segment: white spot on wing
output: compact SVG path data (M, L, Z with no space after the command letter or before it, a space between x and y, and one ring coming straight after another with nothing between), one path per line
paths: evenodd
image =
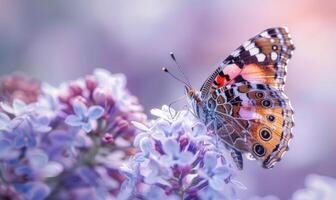
M254 49L250 49L249 52L251 56L255 55L259 53L259 48L252 48Z
M263 62L265 60L266 56L263 54L258 54L256 55L258 62Z
M235 57L239 55L240 51L240 49L239 49L235 50L235 51L230 54Z
M265 31L260 34L261 36L266 38L270 38L270 35Z
M277 53L276 52L272 52L271 54L271 58L273 61L277 59Z
M255 43L252 43L250 44L246 47L244 47L246 51L248 51L253 48L255 48Z
M245 42L244 41L243 47L245 48L252 42L249 40Z

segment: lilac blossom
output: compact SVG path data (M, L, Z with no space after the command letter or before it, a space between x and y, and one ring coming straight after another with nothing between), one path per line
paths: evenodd
M122 169L123 172L129 174L124 183L127 187L123 187L121 191L123 195L121 199L167 199L235 199L238 188L242 188L242 184L235 180L235 170L229 160L223 155L223 151L227 151L223 145L214 145L216 142L211 132L195 117L188 111L182 111L178 112L165 105L161 109L154 109L150 112L159 118L152 120L149 126L138 123L133 124L142 132L137 135L134 141L134 145L139 148L139 152L132 157L127 164L131 167ZM202 136L202 140L198 139Z
M88 133L92 131L94 123L98 119L103 115L104 111L104 109L100 106L92 106L88 109L85 104L78 100L77 100L73 102L73 106L75 114L71 115L68 115L65 121L68 125L73 126L77 126L81 127L84 131Z
M303 199L308 200L325 200L334 199L336 196L336 179L329 177L327 177L313 174L306 177L306 181L305 182L306 188L302 189L299 190L294 193L292 197L293 200L299 200Z
M142 107L134 96L129 93L125 85L126 81L124 75L113 75L103 69L99 69L86 78L61 84L60 87L53 87L47 84L36 84L39 86L34 93L29 99L8 94L9 89L5 87L0 88L0 92L5 91L8 96L1 98L0 111L0 197L15 199L35 200L50 199L89 199L96 200L115 199L125 175L120 173L118 169L129 156L133 154L134 150L132 143L136 130L130 122L135 121L139 123L145 123L146 117L142 112ZM23 86L18 88L14 87L17 94L29 93L32 88ZM20 92L21 87L27 90ZM8 85L0 82L0 86ZM25 80L19 83L26 84ZM12 80L10 77L5 80Z
M5 102L9 104L11 104L12 103L14 99L18 99L28 104L35 102L36 102L39 97L41 93L41 83L38 81L34 79L29 78L23 74L15 73L15 74L3 77L0 80L0 102Z
M322 176L314 174L313 174L306 176L305 184L306 188L300 189L294 192L291 198L291 200L330 200L335 198L336 194L336 179L332 178L333 177ZM279 200L281 199L277 197L272 195L267 195L269 196L261 197L256 197L258 196L248 199L251 200Z

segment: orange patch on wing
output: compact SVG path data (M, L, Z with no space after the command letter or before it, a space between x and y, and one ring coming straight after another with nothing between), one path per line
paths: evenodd
M275 69L270 66L263 66L255 64L249 64L244 67L241 73L242 76L245 80L256 83L261 83L273 85L275 84L275 77L274 79L275 73Z
M244 67L241 73L242 77L246 80L251 81L257 81L263 83L266 81L264 77L265 75L264 71L261 66L254 64L249 64Z

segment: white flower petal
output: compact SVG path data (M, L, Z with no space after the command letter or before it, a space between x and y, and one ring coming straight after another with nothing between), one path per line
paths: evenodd
M191 152L187 151L183 152L182 151L179 157L179 164L184 166L186 165L190 165L194 160L194 156Z
M140 145L139 145L141 150L147 155L151 153L153 150L153 144L151 139L149 138L142 138L140 141Z
M13 104L13 108L16 112L20 113L24 112L27 106L28 105L21 100L19 99L14 99Z
M216 153L212 152L207 152L204 157L204 166L207 170L211 170L215 168L217 164L217 157Z
M39 174L40 172L42 176L46 178L53 177L55 177L59 175L63 170L63 166L60 164L56 162L50 161L44 168L40 169L39 170Z
M10 106L7 104L3 102L1 102L0 105L3 110L8 113L10 113L16 115L16 113L14 109Z
M217 191L221 191L226 184L224 180L221 177L215 176L213 177L209 180L209 186L215 190Z
M167 139L167 140L163 142L163 149L166 154L172 156L177 156L180 152L180 147L176 140L171 139Z
M138 129L142 131L149 132L150 130L147 126L142 123L135 121L131 121L132 124Z

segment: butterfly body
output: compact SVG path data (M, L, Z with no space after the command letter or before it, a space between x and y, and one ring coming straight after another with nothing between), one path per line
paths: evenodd
M190 99L192 103L194 112L224 143L232 149L232 154L237 164L238 168L242 168L242 153L249 153L258 160L262 161L262 166L266 168L272 168L281 158L288 149L289 142L292 137L293 117L293 110L287 97L284 93L284 89L285 77L287 69L287 63L294 49L287 29L283 27L268 29L246 42L220 64L216 70L209 77L202 86L200 91L187 87L187 95Z

